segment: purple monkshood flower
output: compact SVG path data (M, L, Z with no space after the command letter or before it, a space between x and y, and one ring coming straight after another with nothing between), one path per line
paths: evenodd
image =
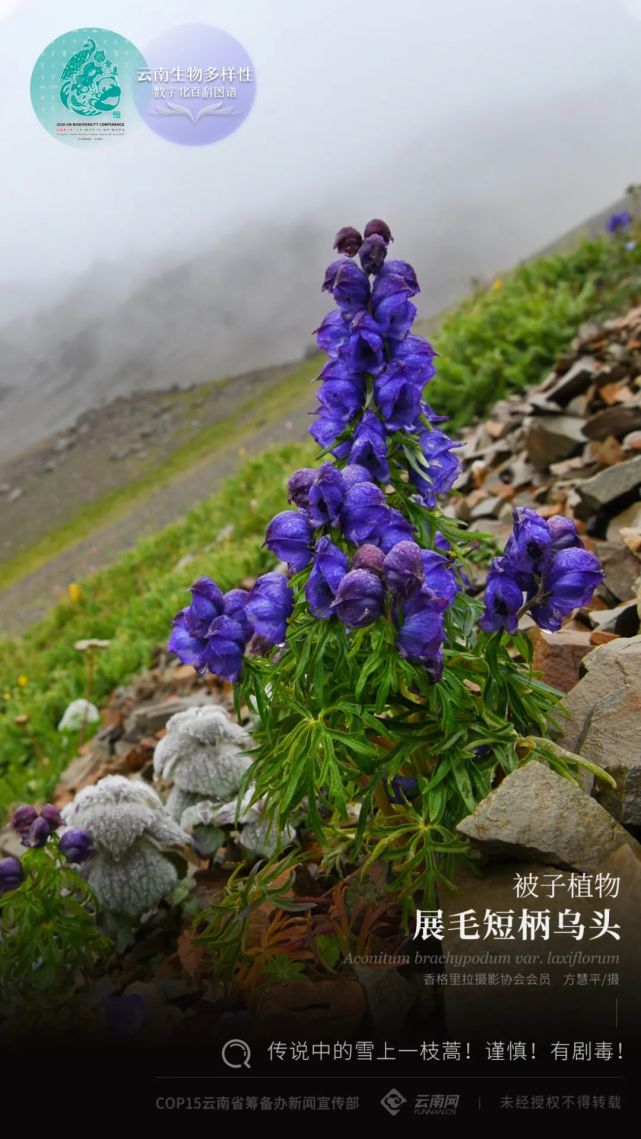
M570 548L559 551L552 559L543 576L542 586L543 596L541 603L533 606L531 610L532 617L541 628L554 632L560 629L563 617L589 602L595 589L605 579L599 560L590 552L583 548Z
M355 463L351 463L342 468L342 473L344 484L347 490L358 483L367 482L371 481L371 477L370 473L365 467Z
M318 392L318 398L323 414L329 415L333 419L339 420L343 425L355 416L362 409L365 399L365 379L363 375L352 373L341 377L338 373L342 369L348 374L348 368L339 361L331 361L322 374L322 382ZM325 375L331 372L335 375Z
M582 548L582 542L580 537L577 532L575 523L571 518L561 515L555 515L547 520L547 526L552 540L549 553L553 555L561 550L576 547Z
M210 579L206 577L201 577L190 588L192 595L192 603L183 611L185 619L185 627L193 637L204 637L212 620L222 612L223 604L223 594L219 587Z
M385 260L387 252L387 243L380 234L371 234L364 241L359 250L359 257L363 271L368 274L377 274L381 269Z
M402 655L412 662L426 664L434 676L440 675L442 664L441 648L444 637L443 614L428 603L414 606L411 613L406 614L397 634L397 645Z
M389 481L390 474L387 456L387 443L385 429L379 418L369 409L363 416L354 433L349 457L350 463L361 465L368 469L373 478L384 483Z
M378 526L384 524L388 517L389 510L383 493L380 488L371 482L358 482L347 491L341 512L341 528L346 537L356 544L367 542Z
M419 793L419 787L417 779L410 776L396 775L386 786L386 791L391 803L402 805L406 800L416 798Z
M51 827L45 818L37 817L26 832L22 835L21 842L24 847L35 848L44 846L48 840L51 834Z
M341 349L348 341L350 334L350 317L339 310L335 310L324 317L320 326L315 330L317 346L333 358L337 357Z
M375 374L384 366L384 343L380 328L370 314L366 312L359 312L352 320L350 334L340 347L340 355L353 371Z
M38 816L37 810L32 805L20 805L14 812L12 818L12 827L21 835L26 834L32 824Z
M312 555L311 546L313 533L311 524L305 513L296 511L284 511L277 514L268 525L264 545L281 560L286 562L292 572L299 572L308 564Z
M214 619L208 631L208 637L201 656L200 668L206 668L213 674L221 679L234 682L239 678L247 640L246 627L237 620L224 614Z
M513 575L524 589L529 590L534 576L542 573L547 562L552 541L552 535L545 519L535 511L529 508L522 508L513 512L513 532L505 547L505 557L512 568Z
M352 560L352 569L365 569L383 576L385 557L384 551L379 547L375 545L366 543L358 547Z
M404 540L414 540L416 535L413 525L396 509L386 507L386 513L383 519L378 521L369 535L371 541L379 545L386 554L398 543Z
M339 583L331 609L345 625L351 628L361 628L373 623L382 615L384 600L384 586L379 577L375 574L363 569L356 569L347 573Z
M316 469L312 468L301 468L292 474L288 481L287 487L288 493L288 502L293 503L299 508L304 510L308 509L309 503L309 490L318 473Z
M311 613L319 619L325 619L332 615L332 603L341 580L348 573L349 565L346 555L327 537L321 537L315 546L313 567L305 589L305 593Z
M385 263L381 270L381 275L388 277L394 276L400 278L408 292L410 296L414 296L421 291L418 282L415 271L411 265L404 261L396 259L391 259Z
M450 489L458 476L460 467L458 458L451 453L456 444L446 434L438 429L423 432L418 438L425 462L424 474L410 467L410 480L421 494L424 504L429 508L436 506L436 496Z
M315 527L319 527L338 519L345 495L346 489L341 471L331 463L324 463L317 472L317 476L310 489L309 496L309 516L312 523Z
M606 224L606 228L610 233L614 233L621 229L626 227L630 224L632 220L630 212L624 209L623 211L615 212L610 215Z
M405 608L406 615L413 612L413 608L429 603L430 607L439 611L448 608L454 600L459 588L451 562L444 556L435 551L421 549L421 555L423 574L423 579L418 596L412 601L406 603Z
M21 862L17 859L13 857L8 857L0 860L0 895L15 889L21 884L25 877L23 868Z
M485 611L478 623L480 628L487 632L495 632L503 628L513 635L518 631L518 614L523 602L523 590L515 578L511 564L504 556L494 559L488 575L485 593Z
M383 569L386 583L391 592L406 600L416 596L421 588L424 578L422 551L416 543L408 540L404 540L397 543L384 558Z
M392 362L375 380L374 391L377 406L381 413L387 431L412 431L416 428L421 412L421 388L411 380L403 367Z
M410 334L402 340L391 341L392 360L395 365L402 366L408 379L420 387L421 391L437 372L433 361L436 354L431 344L423 338Z
M404 338L409 331L413 323L417 312L416 308L409 299L409 290L402 278L394 274L379 275L376 279L372 296L372 306L374 318L385 335L391 340Z
M322 290L331 292L338 307L345 312L352 314L367 309L370 298L370 289L368 276L355 264L349 260L339 260L331 263L326 272Z
M60 851L68 863L81 864L85 862L95 851L91 837L84 831L80 829L70 828L60 837L59 844Z
M394 240L388 225L380 219L372 219L367 224L364 230L364 237L367 238L373 235L380 235L387 245Z
M340 228L336 235L333 248L339 253L352 258L358 251L363 241L361 234L353 227L348 226Z
M293 610L294 604L293 592L282 574L275 571L260 576L248 596L246 611L253 630L259 637L264 638L273 645L281 644L285 641L287 621Z
M329 447L345 428L345 419L339 416L329 413L322 407L315 413L318 417L309 429L309 433L321 448L325 449ZM337 456L339 451L348 453L350 445L348 441L333 451Z

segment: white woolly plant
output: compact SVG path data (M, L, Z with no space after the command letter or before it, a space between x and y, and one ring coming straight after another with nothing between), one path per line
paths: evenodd
M288 825L281 829L268 817L266 799L260 799L251 804L253 788L249 788L239 805L237 800L227 803L212 812L212 824L218 827L235 826L239 831L239 844L246 853L255 857L271 857L276 851L293 844L296 840L296 830Z
M74 800L63 809L62 816L68 826L87 831L97 851L81 869L95 893L101 909L111 914L135 918L157 905L162 898L171 893L177 881L177 870L162 849L188 844L190 839L171 817L154 789L141 781L126 778L120 775L108 775L98 782L79 791Z
M220 705L203 705L176 714L168 720L166 735L157 743L154 755L154 781L172 785L166 804L171 816L184 827L183 817L186 810L204 800L214 804L224 804L239 791L242 778L251 763L246 751L253 746L252 738L240 725L233 721Z

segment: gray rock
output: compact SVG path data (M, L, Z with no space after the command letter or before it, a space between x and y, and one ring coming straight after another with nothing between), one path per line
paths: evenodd
M585 435L591 440L605 440L608 436L613 436L618 439L641 427L641 407L636 404L619 404L607 408L590 417L585 426Z
M456 829L485 854L522 858L582 870L594 866L620 845L627 843L641 852L638 844L596 801L579 788L538 761L532 760L506 777L496 790L486 797L471 815L461 821Z
M617 500L633 493L641 484L641 455L625 462L606 468L590 478L581 482L577 489L583 506L595 512L609 506Z
M577 452L585 444L586 439L582 429L582 421L574 417L563 415L542 415L531 419L527 425L525 443L531 463L539 470L544 470L552 463L569 457Z
M641 825L641 635L630 638L621 638L599 647L585 657L583 663L586 674L566 698L566 705L573 718L563 729L562 744L602 767L618 782L616 791L607 786L601 793L600 800L603 806L625 825Z
M631 601L617 607L604 610L592 610L589 614L590 625L601 632L614 633L624 638L635 637L639 632L639 617L638 602Z
M641 559L623 544L601 541L597 539L592 539L592 543L594 552L601 562L605 575L605 584L616 599L622 602L636 595L639 587L638 580L641 574Z
M607 541L623 545L623 540L620 534L621 528L631 528L635 529L641 527L641 501L633 504L623 511L618 514L609 522L606 534Z
M598 369L597 361L592 357L583 357L577 361L566 373L559 378L555 374L545 383L544 388L547 398L554 401L562 406L566 404L575 396L585 391L592 381Z
M197 693L191 696L183 697L174 697L163 701L141 705L134 710L125 722L125 733L128 738L135 739L141 736L151 736L164 727L169 719L176 714L198 706L213 704L213 699L205 696L201 693Z

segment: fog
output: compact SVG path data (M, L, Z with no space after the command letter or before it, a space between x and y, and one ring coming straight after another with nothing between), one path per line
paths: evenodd
M4 90L0 135L5 171L2 188L0 282L0 455L25 446L97 403L129 390L192 383L298 357L310 346L312 330L328 306L319 289L336 228L382 215L393 229L395 255L412 261L420 275L422 316L436 311L466 292L471 278L485 278L523 258L619 197L627 184L641 178L641 1L604 0L372 0L221 0L214 6L201 0L114 0L108 5L81 0L0 0L0 73ZM255 62L257 97L247 121L229 138L207 147L180 147L164 141L141 124L133 136L107 145L75 149L50 137L34 115L29 98L30 73L40 52L56 35L89 24L107 26L132 40L141 50L162 29L186 22L211 22L240 39Z

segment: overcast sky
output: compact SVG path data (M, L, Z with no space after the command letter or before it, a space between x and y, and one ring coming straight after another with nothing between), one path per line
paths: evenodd
M602 206L639 172L641 121L641 0L349 0L170 0L0 0L0 73L4 90L0 132L5 172L2 187L2 282L58 280L100 258L120 263L124 271L156 252L198 245L276 214L291 219L304 216L315 202L332 204L336 225L351 221L365 183L370 187L366 212L373 212L381 199L393 214L392 224L402 232L407 205L421 201L426 215L442 205L444 188L456 203L456 188L440 183L453 151L470 126L493 141L493 120L510 118L514 151L502 144L485 169L469 168L467 178L485 195L519 158L525 129L540 154L540 190L552 200L576 163L572 134L577 128L577 99L597 99L606 111L611 139L602 139L603 117L589 154L582 150L576 170L576 202L559 202L548 213L549 238L577 211L589 212ZM257 98L250 117L232 137L208 147L181 147L163 141L141 125L126 141L87 149L65 146L46 133L32 111L29 96L30 71L43 48L63 31L96 24L120 32L141 48L163 29L187 22L213 22L242 41L256 64ZM401 179L394 177L395 155L401 156ZM415 178L406 151L415 148Z
M0 148L4 174L0 191L0 451L23 445L73 418L94 403L134 389L196 382L300 357L328 303L319 290L336 229L378 216L388 220L395 237L394 254L415 263L421 283L420 315L436 311L465 293L472 278L490 279L617 199L629 183L641 180L641 0L322 0L58 0L0 0ZM221 28L241 41L255 65L257 98L247 120L230 137L206 147L184 147L167 142L141 124L126 138L97 146L69 147L47 133L32 110L29 89L33 65L52 39L80 27L106 27L130 39L142 51L161 32L181 24L205 22Z

